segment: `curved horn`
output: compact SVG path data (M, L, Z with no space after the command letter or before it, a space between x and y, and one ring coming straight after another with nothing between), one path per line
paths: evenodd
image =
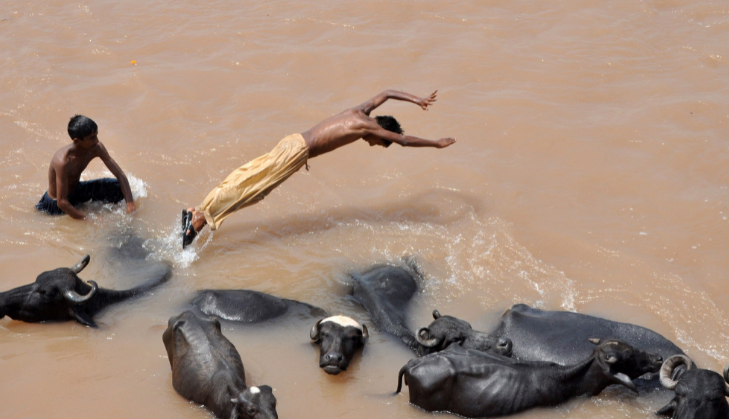
M90 260L90 255L86 254L77 264L70 268L73 272L77 274L81 272L88 264Z
M431 348L435 347L440 344L441 340L436 338L428 339L429 335L429 330L426 326L419 329L415 335L415 338L418 343L424 347Z
M729 384L729 363L724 369L723 374L725 382ZM725 395L729 397L729 385L726 385L725 388Z
M675 368L681 365L685 365L688 371L692 368L692 363L691 359L684 355L674 355L666 360L661 367L659 376L660 378L660 382L665 389L673 390L678 383L672 379L672 375Z
M440 318L441 316L441 315L438 310L434 310L432 314L434 319L436 320Z
M76 304L82 303L92 298L95 294L98 289L98 286L96 282L92 280L88 281L92 288L88 294L84 296L79 295L77 292L72 289L67 290L63 295L67 300Z
M323 319L319 319L312 328L310 332L310 336L311 340L315 341L319 340L319 326Z
M362 324L363 339L366 341L369 339L369 333L367 328L365 324Z

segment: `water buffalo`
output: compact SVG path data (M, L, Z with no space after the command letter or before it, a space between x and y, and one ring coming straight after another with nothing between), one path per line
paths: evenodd
M512 343L510 339L502 337L496 337L484 332L473 330L470 324L460 319L450 316L442 316L437 310L433 310L434 321L427 327L420 328L414 336L420 346L418 354L423 355L443 350L453 343L459 344L466 349L473 349L509 357L512 351Z
M501 323L493 335L510 339L513 344L512 356L520 360L535 361L549 361L564 365L573 364L589 356L593 349L587 340L591 337L620 340L640 350L661 355L655 359L646 359L646 364L631 376L631 380L648 372L657 372L663 359L684 352L660 334L640 326L612 321L583 314L561 311L545 311L533 308L523 304L516 304L502 315Z
M333 316L316 321L310 332L310 336L311 340L319 344L320 348L319 367L329 374L336 375L347 369L356 351L360 348L364 346L369 336L367 328L364 324L361 325L352 318L344 316Z
M255 323L275 319L287 314L300 314L312 317L324 317L329 315L324 310L298 301L283 299L264 293L248 290L201 290L191 303L204 314L217 317L225 320L244 323Z
M374 323L378 328L399 337L410 349L417 350L419 345L408 327L408 321L407 314L410 303L418 288L412 273L404 268L386 265L380 265L359 274L350 274L354 280L353 295L358 302L363 305L371 316ZM410 268L416 273L416 269Z
M729 365L725 367L723 377L719 374L709 370L694 368L692 361L686 355L675 355L665 361L660 371L660 382L666 389L673 390L675 394L673 399L656 413L663 415L669 415L674 419L729 419L729 405L726 399L729 394Z
M110 305L142 295L163 283L170 277L171 269L167 264L155 263L145 267L145 275L150 278L146 283L132 289L121 291L100 288L95 281L91 280L86 283L77 276L89 263L91 257L87 254L79 263L70 268L59 268L41 273L33 283L0 293L0 318L7 316L13 319L28 322L62 321L75 320L86 326L97 327L92 317Z
M401 392L403 375L409 390L411 403L427 411L446 411L467 417L488 417L509 415L539 406L555 406L579 395L596 395L609 385L616 384L622 385L637 393L637 389L627 375L642 358L650 359L656 356L633 348L629 345L615 340L600 341L595 339L593 343L598 345L590 356L573 365L564 366L548 362L526 362L451 345L446 350L411 360L399 372L397 393Z
M187 311L169 319L168 327L163 334L163 339L172 371L172 380L174 389L185 398L204 405L220 419L271 419L278 418L276 410L276 399L270 386L247 387L243 363L234 345L222 334L219 320L213 317L199 316L191 311Z

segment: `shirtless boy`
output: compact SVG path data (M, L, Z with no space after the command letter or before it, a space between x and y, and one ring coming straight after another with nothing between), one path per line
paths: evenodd
M60 149L53 155L48 172L49 180L48 189L35 208L52 215L67 214L73 218L81 220L85 219L85 215L75 207L87 201L100 201L106 203L116 203L124 199L129 213L136 209L127 177L116 162L111 157L102 143L98 140L98 128L94 121L82 115L76 115L70 119L68 126L68 133L72 139L73 143ZM88 181L80 181L81 174L92 160L98 156L117 179L105 178Z
M222 183L210 192L199 207L182 210L182 230L183 248L190 244L201 229L208 223L213 231L218 229L225 218L237 210L253 204L261 200L276 187L306 164L307 160L361 139L372 145L387 147L393 143L406 147L427 147L444 148L456 142L455 138L444 138L434 141L404 134L398 122L391 116L369 117L371 112L389 99L411 102L426 110L437 100L437 90L427 97L421 98L407 93L391 90L387 90L356 107L348 109L319 123L309 130L300 134L293 134L286 137L270 152L242 166L231 173Z

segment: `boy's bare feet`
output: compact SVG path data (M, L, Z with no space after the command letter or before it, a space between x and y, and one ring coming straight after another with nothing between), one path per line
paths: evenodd
M182 211L182 241L183 249L188 245L192 243L197 234L206 224L206 220L203 213L199 212L192 207Z

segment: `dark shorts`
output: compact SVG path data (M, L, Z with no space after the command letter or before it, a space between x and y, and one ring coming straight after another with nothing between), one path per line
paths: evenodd
M83 181L78 184L72 193L68 197L69 202L75 207L83 203L90 201L94 201L106 203L118 203L124 199L118 180L111 178L103 178L89 181ZM52 215L61 215L66 214L58 207L56 199L51 198L46 191L41 199L34 208Z

